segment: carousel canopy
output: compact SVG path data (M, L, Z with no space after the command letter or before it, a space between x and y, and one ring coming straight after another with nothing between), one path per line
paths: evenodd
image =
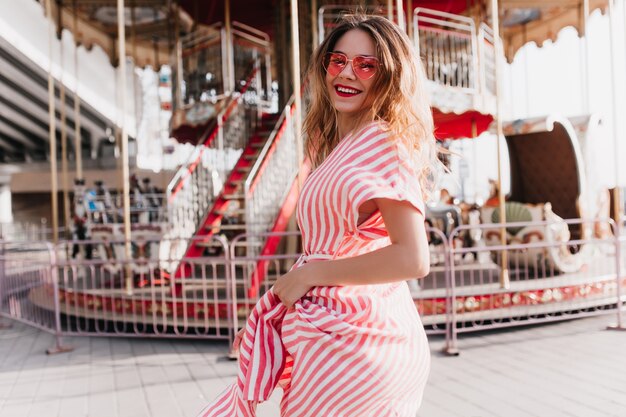
M539 46L548 39L555 41L560 30L568 26L573 26L581 36L584 36L584 0L501 0L500 13L502 17L502 37L506 58L511 63L516 52L528 42L534 42ZM589 13L597 9L605 10L608 6L608 0L589 0Z
M433 108L433 116L435 124L435 137L440 140L449 139L473 138L478 136L489 128L489 126L494 119L492 115L486 114L471 110L460 114L454 113L446 113L436 108Z
M189 15L169 0L127 0L124 15L127 41L126 52L139 67L149 66L156 67L170 63L176 29L182 34L190 32L193 22ZM57 0L49 2L59 38L63 29L72 31L77 45L82 45L89 49L96 45L100 46L108 55L112 64L116 67L119 59L117 48L117 0ZM38 0L45 8L46 0Z

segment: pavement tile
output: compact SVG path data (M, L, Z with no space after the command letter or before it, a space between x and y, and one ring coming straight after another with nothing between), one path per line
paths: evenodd
M54 338L49 334L16 322L12 328L0 330L0 417L192 417L236 379L237 363L224 359L229 347L226 341L203 340L142 339L118 337L73 337L64 339L64 344L73 345L73 352L45 356L45 350L54 344ZM439 336L430 337L432 366L419 417L626 417L626 332L606 331L605 326L614 321L614 317L600 317L502 330L493 330L459 336L460 357L448 357L440 353L444 340ZM258 417L278 417L282 390L276 389L271 399L258 407Z

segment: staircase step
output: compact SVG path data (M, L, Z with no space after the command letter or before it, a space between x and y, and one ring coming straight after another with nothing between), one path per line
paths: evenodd
M265 144L265 142L264 141L261 141L257 142L251 142L250 145L253 148L258 148L256 149L262 148Z
M249 173L251 171L252 167L253 166L244 166L236 168L236 172L245 173Z
M252 161L257 159L259 155L259 153L255 153L255 154L244 155L244 159L248 161Z
M212 248L221 247L221 243L220 245L218 242L208 241L206 242L202 241L198 241L194 243L196 246L206 248Z
M205 229L209 231L220 231L243 230L247 229L245 224L225 224L223 225L207 226Z
M245 208L238 208L240 209L220 210L214 210L214 213L222 216L231 215L240 215L245 214Z
M267 129L260 129L255 132L255 134L263 138L266 138L270 136L270 135L273 131L273 125L271 128Z
M241 200L245 198L245 195L242 193L235 193L233 194L226 194L222 195L222 198L226 200Z

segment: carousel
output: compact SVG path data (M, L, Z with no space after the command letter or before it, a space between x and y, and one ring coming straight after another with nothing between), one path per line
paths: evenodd
M551 117L503 122L500 80L503 66L526 42L550 40L565 26L575 26L582 37L590 11L609 8L611 1L591 0L556 2L482 0L346 2L268 0L252 4L243 1L205 2L197 0L87 1L59 2L40 0L55 31L70 30L77 44L103 47L120 73L119 89L125 90L125 66L171 69L161 83L170 90L160 107L171 116L168 133L179 142L194 145L188 161L181 166L163 191L131 175L128 166L128 136L123 123L120 127L121 161L119 190L87 189L79 176L73 195L74 239L62 241L54 236L56 285L42 285L29 291L28 300L38 307L59 311L66 332L219 337L231 334L273 280L292 265L299 251L294 215L299 189L310 168L304 157L301 121L304 104L301 74L314 47L342 15L356 11L386 16L406 31L423 60L438 139L444 144L454 139L490 140L488 133L507 140L497 147L498 179L491 204L451 204L447 201L427 208L432 258L431 275L411 286L416 306L433 333L441 330L455 313L458 321L521 319L615 304L616 284L604 266L617 256L613 249L588 242L613 236L610 203L620 197L593 181L601 169L592 147L600 133L598 115L573 119ZM508 149L511 191L507 197L500 192L504 145ZM53 197L53 228L58 227L56 201ZM618 224L620 210L611 211Z

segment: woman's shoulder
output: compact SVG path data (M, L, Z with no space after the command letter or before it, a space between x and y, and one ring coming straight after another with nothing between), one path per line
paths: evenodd
M389 146L392 141L392 136L387 124L384 122L378 121L374 121L368 123L356 130L352 136L352 141L361 145L366 144L372 146Z

